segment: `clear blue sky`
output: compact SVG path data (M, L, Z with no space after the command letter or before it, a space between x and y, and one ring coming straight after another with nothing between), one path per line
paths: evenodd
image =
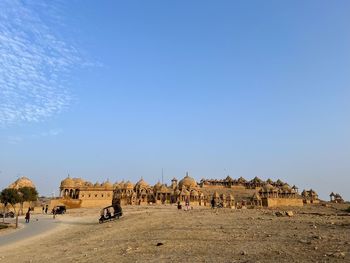
M78 1L20 1L4 0L0 4L0 186L4 188L19 176L32 178L41 193L46 195L58 190L59 182L69 174L95 182L128 180L137 181L142 175L149 183L156 183L164 167L164 178L167 183L173 177L182 178L187 170L195 179L233 177L281 179L302 188L314 188L325 200L331 191L339 192L349 199L350 167L350 1Z

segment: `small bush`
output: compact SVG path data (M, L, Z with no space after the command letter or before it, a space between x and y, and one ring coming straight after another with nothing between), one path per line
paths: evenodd
M0 230L3 229L8 228L8 226L6 225L0 224Z

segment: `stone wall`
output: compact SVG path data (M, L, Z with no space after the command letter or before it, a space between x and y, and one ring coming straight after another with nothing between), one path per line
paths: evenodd
M93 200L67 199L63 198L50 200L49 209L51 209L55 206L60 205L64 205L68 208L92 208L94 207L101 208L112 205L112 197L108 198L110 199L91 199Z
M86 201L99 200L111 200L113 196L113 190L100 191L86 190L88 191L83 190L85 191L80 191L79 195L79 199L82 200Z
M303 200L298 198L262 198L262 205L266 207L275 207L292 206L296 206L300 207L303 206Z

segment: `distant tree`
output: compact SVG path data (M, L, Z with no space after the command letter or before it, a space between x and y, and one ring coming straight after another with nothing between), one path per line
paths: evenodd
M3 205L3 223L5 223L5 218L6 208L8 204L8 201L6 197L5 198L5 193L2 192L4 192L3 190L0 194L0 201Z
M18 189L19 195L20 193L21 198L20 205L21 203L20 210L20 211L23 215L23 206L24 202L29 202L29 206L31 206L31 202L36 201L38 198L38 193L36 189L32 187L22 187Z
M5 216L5 209L8 204L10 204L13 208L16 215L16 229L18 226L18 213L15 205L21 202L22 199L20 194L19 194L18 190L9 188L7 188L3 190L2 191L0 194L0 199L1 201L4 205L4 215L2 216Z

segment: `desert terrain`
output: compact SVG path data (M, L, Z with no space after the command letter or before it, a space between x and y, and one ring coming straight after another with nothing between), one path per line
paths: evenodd
M350 215L343 210L349 205L331 205L326 207L321 205L307 206L303 208L273 209L242 209L236 210L226 209L194 208L189 211L177 210L176 206L131 206L123 208L124 216L118 220L102 224L98 224L99 209L68 209L67 214L57 216L54 227L42 234L0 247L0 262L161 262L350 262ZM43 215L33 215L31 223L25 227L29 227L42 219ZM293 216L284 215L283 211L293 211ZM6 232L2 233L0 239L6 238ZM282 216L276 216L276 212L282 212Z

